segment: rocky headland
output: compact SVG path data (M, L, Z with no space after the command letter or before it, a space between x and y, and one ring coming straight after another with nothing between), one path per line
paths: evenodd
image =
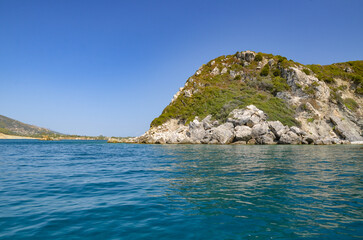
M354 61L323 66L319 65L304 65L280 56L249 51L244 51L231 55L219 57L200 67L196 72L174 96L171 102L163 111L161 115L152 122L149 130L140 137L130 138L120 140L110 139L111 142L163 144L315 144L343 144L362 141L363 119L363 61Z

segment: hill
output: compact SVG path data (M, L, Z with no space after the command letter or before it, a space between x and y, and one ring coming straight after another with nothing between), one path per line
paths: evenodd
M7 117L2 115L0 115L0 133L2 133L8 135L22 136L29 137L40 138L46 135L49 136L57 136L61 135L60 133L44 128L39 127L32 125L26 124L16 120Z
M342 143L362 140L363 117L363 61L352 61L327 65L305 65L289 60L282 56L248 51L242 51L233 55L221 56L208 62L199 68L194 75L190 77L174 96L171 102L163 111L160 116L153 120L148 131L143 136L122 141L126 142L151 143L230 143L237 142L269 144L282 143L312 143L319 144ZM248 136L240 138L242 128ZM278 134L277 127L282 131Z

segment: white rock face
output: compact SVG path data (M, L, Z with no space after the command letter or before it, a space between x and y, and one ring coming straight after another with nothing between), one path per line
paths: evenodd
M252 129L250 127L242 125L243 126L239 126L235 127L235 135L236 141L246 141L246 142L252 138Z
M232 123L226 123L217 127L212 130L212 139L214 139L219 143L223 144L227 144L232 142L234 138L234 127Z
M228 69L225 67L224 67L221 72L221 74L223 74L227 73Z
M215 67L211 72L212 77L213 76L221 74L220 73L220 71L218 67Z

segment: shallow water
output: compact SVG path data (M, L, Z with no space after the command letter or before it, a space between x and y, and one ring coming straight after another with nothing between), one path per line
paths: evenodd
M33 140L0 140L0 239L294 239L346 239L363 238L363 146L281 146L158 145L108 144L102 141L74 141L44 142Z

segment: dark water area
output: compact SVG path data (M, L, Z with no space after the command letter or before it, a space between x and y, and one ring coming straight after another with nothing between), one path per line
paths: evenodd
M45 142L33 140L0 140L0 239L363 239L363 146L353 145L321 146L231 146L209 145L152 145L108 144L103 141L71 141Z

